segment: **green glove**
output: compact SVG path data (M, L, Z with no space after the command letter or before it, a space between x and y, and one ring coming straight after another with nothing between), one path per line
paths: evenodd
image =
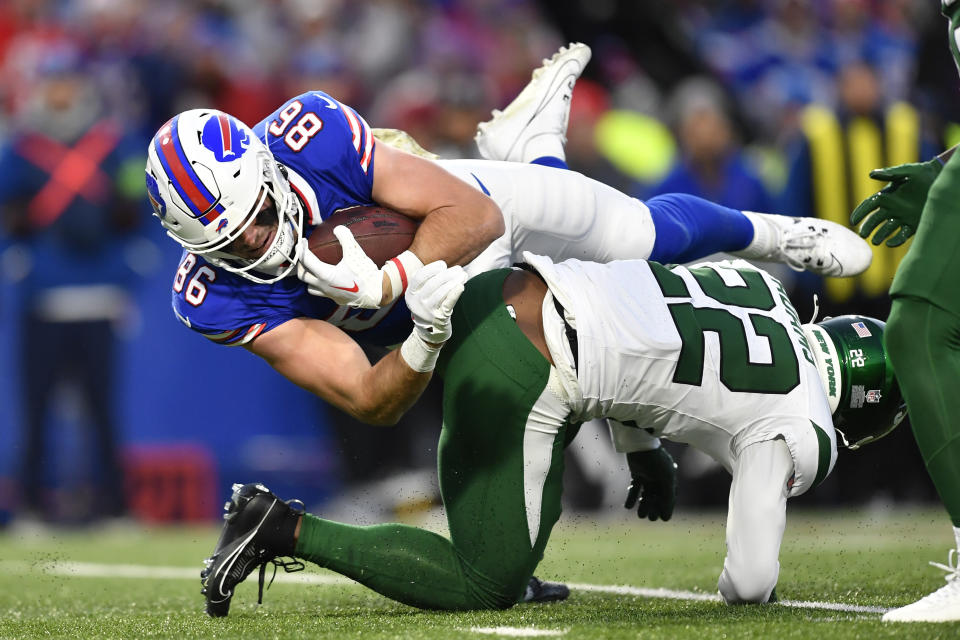
M851 214L850 223L854 225L864 221L859 231L861 237L866 238L882 223L871 240L874 245L880 245L886 238L888 247L895 247L902 244L915 233L930 188L942 169L942 164L937 157L927 162L906 164L875 170L869 174L872 179L889 182L885 187L859 204Z
M676 502L677 482L677 466L670 454L662 447L652 450L625 454L632 477L632 481L628 489L625 508L630 509L637 505L638 518L647 517L651 522L660 519L666 521L670 519Z

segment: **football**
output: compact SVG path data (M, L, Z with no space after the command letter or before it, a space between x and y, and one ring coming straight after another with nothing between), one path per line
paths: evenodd
M349 228L357 242L367 255L380 267L388 260L408 249L419 225L419 221L384 207L361 205L337 211L315 228L309 239L309 247L313 254L326 263L337 264L342 258L342 247L332 231L336 226L343 225Z

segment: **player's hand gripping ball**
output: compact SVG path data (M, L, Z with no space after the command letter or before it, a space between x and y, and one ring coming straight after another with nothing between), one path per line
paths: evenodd
M381 207L363 206L343 210L334 214L315 229L308 240L301 240L301 256L297 271L298 277L307 284L309 293L329 298L340 304L361 308L379 308L383 293L383 276L380 269L387 260L395 257L409 247L419 223L403 215Z

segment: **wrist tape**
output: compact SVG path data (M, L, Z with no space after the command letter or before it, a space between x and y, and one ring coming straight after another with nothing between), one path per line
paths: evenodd
M416 328L402 344L400 348L400 355L410 368L419 373L424 373L432 371L435 367L442 344L435 344L426 342L420 335L418 330Z
M391 284L391 299L387 302L391 302L402 296L406 290L410 279L423 265L422 261L413 253L408 250L395 257L387 261L383 266L382 270L388 277Z

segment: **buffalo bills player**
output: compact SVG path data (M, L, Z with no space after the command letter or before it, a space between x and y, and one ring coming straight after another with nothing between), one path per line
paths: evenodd
M147 186L156 217L185 251L173 283L173 308L181 322L219 344L246 346L289 379L367 423L393 424L406 409L380 392L379 375L394 375L370 364L356 341L387 346L402 343L410 330L410 315L401 294L423 264L439 260L464 265L468 276L513 263L523 249L554 257L605 261L632 257L680 263L719 251L733 251L743 257L781 261L827 275L854 275L869 266L870 249L855 233L830 223L734 210L676 193L643 203L577 173L563 170L563 143L573 85L591 55L587 46L575 43L547 60L515 102L479 128L478 146L488 158L529 163L477 160L433 161L377 141L371 128L355 110L318 90L294 97L252 129L223 112L200 108L179 114L160 128L148 147ZM303 248L313 226L343 207L377 203L422 221L411 247L379 269L368 259L345 227L335 230L345 252L340 264L325 265ZM432 346L408 339L400 350L413 369L427 368Z
M364 422L391 425L413 404L427 384L449 327L450 314L465 277L512 264L524 249L563 259L571 257L604 261L632 257L684 262L717 251L736 251L744 257L779 260L828 275L854 275L867 267L871 253L854 233L826 223L735 211L696 198L674 194L643 203L563 167L563 143L573 86L591 53L585 45L575 44L546 61L528 86L508 108L478 129L477 145L491 161L436 161L378 142L368 125L352 108L317 90L295 97L252 129L228 115L208 108L183 112L161 127L148 147L147 186L154 212L173 239L186 249L173 283L173 310L183 323L217 343L244 346L293 381ZM304 248L313 227L338 209L376 202L422 221L411 247L378 270L344 227L336 230L345 258L336 265L323 264ZM357 343L402 346L372 366ZM430 266L441 259L466 270ZM545 599L535 578L533 598Z

